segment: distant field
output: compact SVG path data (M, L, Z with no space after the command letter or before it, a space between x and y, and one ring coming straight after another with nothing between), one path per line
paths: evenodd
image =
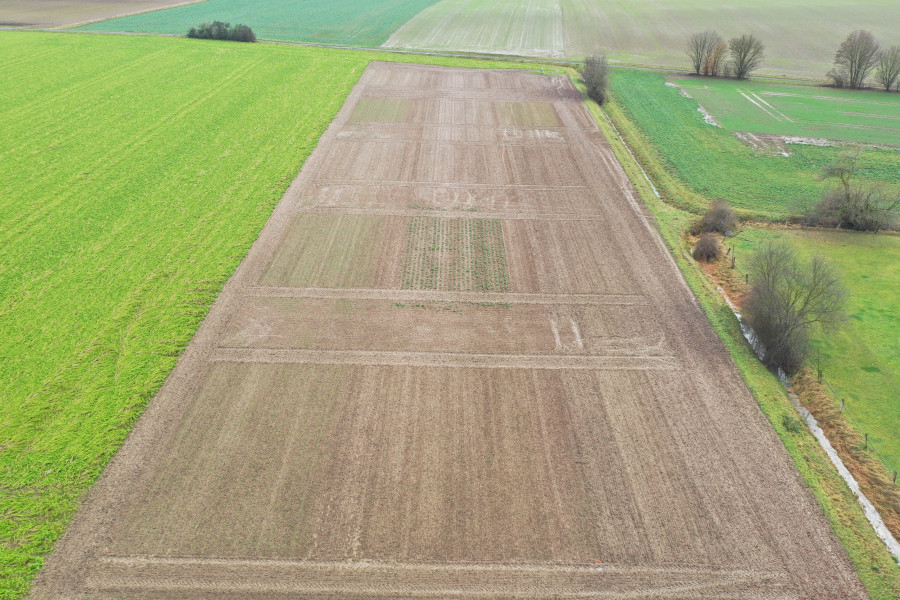
M666 86L666 78L662 74L635 70L616 70L612 80L613 100L634 122L648 141L652 142L668 170L680 177L695 191L708 198L724 198L749 215L770 219L781 219L802 214L820 199L826 184L818 179L821 168L837 159L843 150L835 147L819 147L808 145L791 145L786 148L790 156L782 156L770 148L756 149L741 141L729 130L707 124L698 109L697 99L683 97L677 88ZM867 148L861 155L861 177L900 189L900 152L894 149ZM703 210L705 203L698 203L692 210ZM805 88L798 88L798 93L804 93Z
M701 78L679 78L674 81L701 104L725 128L733 131L807 137L900 146L900 94L875 91L855 91L816 87Z
M778 231L758 230L743 233L738 240L738 251L747 256L760 241L772 237L786 239L804 255L820 254L830 259L840 271L850 293L848 304L849 322L840 332L821 341L822 365L826 377L846 401L847 410L853 424L868 433L890 469L900 469L900 404L897 400L897 391L900 387L900 338L897 333L900 320L900 237L893 235L877 235L847 232L805 230L801 231Z
M765 70L772 73L823 77L840 42L852 29L869 29L887 45L899 43L900 15L894 0L868 0L850 3L837 0L764 0L726 5L711 3L707 0L442 0L418 14L391 36L385 46L389 47L512 53L525 55L581 58L594 51L605 50L615 59L628 62L684 67L684 42L691 32L714 28L726 38L743 33L757 34L768 46Z
M424 8L432 4L435 0L348 0L337 2L330 0L207 0L205 2L91 24L79 29L94 31L113 31L184 34L192 27L206 21L218 20L249 25L259 38L293 41L303 41L360 46L379 46L398 27Z
M33 27L46 28L77 24L100 19L106 19L148 10L186 3L187 0L3 0L0 4L0 27Z
M0 599L19 597L90 486L175 363L222 286L240 261L366 65L374 58L392 58L372 53L161 38L3 32L0 38L0 164L0 352ZM489 62L432 59L449 65L504 66Z

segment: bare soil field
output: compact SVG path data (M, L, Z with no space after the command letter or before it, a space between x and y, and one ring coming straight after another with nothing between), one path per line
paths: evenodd
M0 5L0 27L22 27L51 28L74 25L165 8L198 2L203 0L4 0Z
M106 470L35 582L33 598L602 598L735 599L866 598L846 555L669 256L570 80L520 72L481 71L372 63L163 386Z

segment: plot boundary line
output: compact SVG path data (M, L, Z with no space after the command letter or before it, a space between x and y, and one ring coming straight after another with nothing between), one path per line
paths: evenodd
M643 598L654 592L677 598L686 593L719 590L734 598L752 591L755 597L780 597L792 587L784 572L760 570L689 567L531 563L520 564L468 563L424 563L359 561L349 562L135 557L131 556L108 556L99 560L98 570L88 578L88 588L99 590L158 589L170 593L188 590L229 593L359 594L380 596L433 597L533 597L536 592L560 598L596 598L600 594L607 598ZM664 582L652 581L659 578L670 578ZM760 596L761 587L770 593Z
M487 304L535 304L558 305L634 306L652 306L647 296L635 294L611 294L607 295L564 293L539 293L421 290L405 289L288 287L273 286L247 287L246 295L256 297L381 300L417 302L458 302Z
M473 210L446 210L437 208L403 209L356 208L337 206L331 206L310 206L302 207L296 212L307 214L336 214L343 215L411 217L430 216L441 218L460 218L545 221L581 221L590 222L607 220L599 214L594 216L569 213L550 213L504 212Z
M290 363L377 366L446 367L464 367L506 369L595 370L679 370L680 366L673 355L658 355L654 356L630 354L614 355L498 354L405 351L293 349L218 347L209 358L210 362L234 362L280 364Z

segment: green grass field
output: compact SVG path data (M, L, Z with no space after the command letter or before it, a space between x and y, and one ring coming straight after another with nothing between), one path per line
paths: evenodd
M346 0L339 2L327 0L208 0L199 3L99 22L79 27L80 30L185 34L190 28L203 22L216 20L249 25L260 39L311 42L369 47L377 46L384 42L392 32L418 12L432 4L436 0Z
M843 149L805 145L789 145L791 156L786 157L770 152L758 152L742 142L728 129L707 124L698 109L697 99L683 97L677 88L666 86L666 76L656 72L618 69L612 77L612 91L616 105L625 112L658 154L667 173L680 179L701 196L688 208L696 212L703 211L709 198L724 198L748 216L764 219L782 219L803 214L820 199L828 184L818 180L822 167L836 160ZM860 177L865 180L880 182L900 190L900 152L895 149L868 148L862 151Z
M849 322L835 335L818 337L816 343L821 352L822 368L836 395L846 401L846 413L858 430L868 433L880 455L890 469L900 469L900 404L897 400L897 391L900 387L900 336L897 331L900 320L900 236L821 230L751 230L740 235L735 246L740 255L748 256L761 241L770 238L785 238L802 256L821 255L830 259L840 272L849 293L848 304Z
M862 143L885 144L900 147L900 94L877 91L842 90L829 88L704 78L679 78L674 81L703 106L724 128L733 131L828 139Z
M370 60L393 58L379 53L166 38L0 32L0 182L0 433L0 599L19 598L91 485L175 363L223 285L244 256L276 204ZM509 63L429 58L438 64L501 67Z
M886 45L899 44L900 14L893 0L862 0L850 3L837 0L763 0L725 5L712 4L707 0L472 0L442 0L417 15L393 34L386 45L394 47L514 53L535 56L565 56L580 59L590 53L605 49L613 59L632 63L683 67L689 64L684 55L685 40L693 32L710 28L718 30L725 39L744 33L757 34L768 47L765 69L768 73L824 77L839 43L854 29L869 29Z

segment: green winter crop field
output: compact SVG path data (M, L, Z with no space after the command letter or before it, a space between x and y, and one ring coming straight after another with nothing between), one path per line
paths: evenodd
M209 0L204 2L104 21L82 26L77 29L95 31L163 33L183 34L203 22L216 20L249 25L260 39L313 42L370 47L383 43L393 31L422 9L432 4L436 0L345 0L338 2L330 0Z
M900 236L824 230L791 230L785 231L753 230L741 234L736 243L738 252L746 257L762 240L773 237L786 239L802 256L821 255L827 257L839 269L849 293L848 306L849 321L838 333L817 340L817 347L821 349L821 363L825 376L839 397L846 400L846 413L858 430L869 433L873 444L890 469L900 469L900 404L897 400L897 391L900 387L900 336L897 331L900 320Z
M724 128L733 131L828 139L862 143L886 144L900 147L900 94L877 91L846 90L809 86L790 85L706 78L679 78L674 81L709 112Z
M384 54L257 44L241 44L160 37L9 33L0 33L0 199L0 418L0 599L19 598L74 512L84 491L91 485L171 369L223 285L244 256L276 204L370 60L392 58ZM428 58L436 64L501 67L502 63Z
M682 67L688 64L684 56L684 42L692 32L715 28L726 39L744 33L752 33L761 38L768 48L765 70L769 73L823 77L839 44L850 31L860 28L870 30L886 45L900 44L900 15L894 0L863 0L852 2L837 0L760 0L722 5L703 0L504 0L441 0L414 17L393 34L385 45L389 47L512 53L530 56L563 56L579 59L592 52L605 49L611 58L632 63Z
M615 72L611 82L615 103L635 124L641 133L655 148L667 170L684 181L689 187L706 198L725 198L747 216L765 219L782 219L803 214L820 199L827 185L818 178L822 167L836 160L844 148L792 144L786 147L791 156L751 148L727 129L706 123L695 99L684 97L677 88L666 85L666 77L660 73L620 69ZM867 147L861 152L861 179L879 182L891 188L900 189L900 151L890 148ZM696 212L705 210L705 200L687 208Z

